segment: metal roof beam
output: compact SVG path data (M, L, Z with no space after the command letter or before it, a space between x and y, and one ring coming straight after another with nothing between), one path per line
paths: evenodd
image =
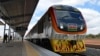
M28 14L25 14L13 16L6 17L8 16L2 16L1 18L5 20L13 20L14 17L14 20L19 18L20 17L28 16L32 16L32 13Z
M9 0L0 0L1 3L11 1Z
M27 24L31 21L25 21L16 23L8 24L12 26L23 24L26 24L27 22Z
M25 14L13 16L9 16L9 18L15 18L27 16L32 16L32 13L28 14Z

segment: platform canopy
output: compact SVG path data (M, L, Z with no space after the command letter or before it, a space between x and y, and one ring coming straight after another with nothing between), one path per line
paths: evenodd
M0 21L0 25L4 25L4 23Z
M8 25L22 36L24 36L25 33L28 28L29 23L34 12L37 4L38 4L38 0L0 0L0 16Z

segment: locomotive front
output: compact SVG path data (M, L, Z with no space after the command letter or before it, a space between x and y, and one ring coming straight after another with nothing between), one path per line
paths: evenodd
M80 11L77 9L73 7L69 6L54 6L53 5L52 10L54 16L51 16L52 24L54 26L52 26L54 29L52 33L52 34L51 38L52 36L51 42L53 49L55 52L66 53L77 53L85 51L86 49L84 42L84 35L85 37L84 33L85 34L87 29L85 21Z

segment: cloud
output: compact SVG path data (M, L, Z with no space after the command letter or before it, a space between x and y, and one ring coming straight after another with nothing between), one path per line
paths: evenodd
M70 1L64 0L40 0L36 8L36 10L34 14L34 15L38 15L35 17L39 17L44 14L51 5L57 4L61 4L74 6L79 5L84 5L86 2L94 1L96 0L68 0ZM91 3L92 3L93 2L91 2Z
M89 0L89 3L94 4L96 4L98 0Z
M51 5L58 4L70 5L74 6L79 5L83 5L90 0L68 0L70 1L64 0L40 0L37 6L36 10L39 11L47 10L49 6L50 8Z
M86 31L88 31L87 34L99 34L100 32L100 26L96 26L98 27L90 28Z
M33 20L31 20L28 27L28 31L35 25L40 18L39 16L34 15L34 16Z
M64 0L40 0L37 6L36 10L34 14L39 16L43 15L45 11L47 11L48 8L52 5L57 4L61 4L74 6L81 5L85 5L86 3L95 4L96 4L97 0L68 0L70 1Z
M89 0L88 3L95 5L99 6L98 5L100 6L100 0Z
M38 4L36 9L40 11L46 10L49 6L53 4L53 3L47 0L40 0Z
M87 2L89 1L87 0L72 0L66 1L68 0L64 0L60 3L63 4L75 6L78 5L83 5Z
M40 0L37 6L34 14L33 17L37 16L36 17L41 17L47 10L52 5L54 5L54 4L65 4L65 5L73 5L74 7L75 5L83 4L89 0L74 0L74 1L72 0L67 1L67 0ZM34 16L34 15L36 15ZM37 19L37 18L36 19Z
M99 0L97 4L100 6L100 2Z
M100 24L99 26L100 22L100 12L97 11L92 9L86 8L79 8L79 9L82 13L86 21L88 30L87 33L87 34L92 33L90 34L95 34L100 33Z
M98 4L99 6L100 2L97 0L68 0L70 1L64 0L40 0L37 7L35 12L33 16L33 18L31 22L33 23L29 25L32 25L28 28L30 29L30 28L33 24L34 26L37 21L37 20L41 19L40 18L47 10L51 5L58 4L70 5L76 7L79 5L82 6L86 5L87 3L91 5L92 4L96 4L97 5ZM100 27L98 27L100 23L99 24L100 20L100 12L97 11L90 8L79 8L79 9L82 13L86 21L88 29L87 33L89 34L90 33L94 33L92 34L96 33L100 32L100 31L98 31L100 28ZM36 22L35 23L35 21L36 21ZM96 32L93 32L94 31Z
M64 0L47 0L53 3L55 3L63 1Z

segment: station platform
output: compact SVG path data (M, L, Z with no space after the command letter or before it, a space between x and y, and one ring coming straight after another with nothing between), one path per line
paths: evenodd
M2 43L2 41L0 41L0 56L27 56L25 48L23 43L22 42L17 40L18 41L13 41L9 43Z
M22 42L21 40L15 40L17 41L13 41L9 43L2 43L1 41L0 46L0 56L39 56L38 51L37 53L34 49L33 51L33 47L29 44L28 43L27 41Z
M60 55L51 51L36 45L32 43L25 40L23 42L20 40L17 40L13 41L9 43L2 43L2 41L0 41L0 56L63 56L61 55ZM100 54L100 49L91 48L87 47L87 51L83 53L87 56L99 56ZM68 55L64 55L66 56L70 56L70 54L66 54ZM74 54L73 56L75 56ZM94 53L95 53L95 54L94 55Z
M2 41L0 41L0 56L61 56L59 54L53 53L53 52L38 46L32 43L25 40L23 42L20 40L17 40L13 41L9 43L2 43Z

